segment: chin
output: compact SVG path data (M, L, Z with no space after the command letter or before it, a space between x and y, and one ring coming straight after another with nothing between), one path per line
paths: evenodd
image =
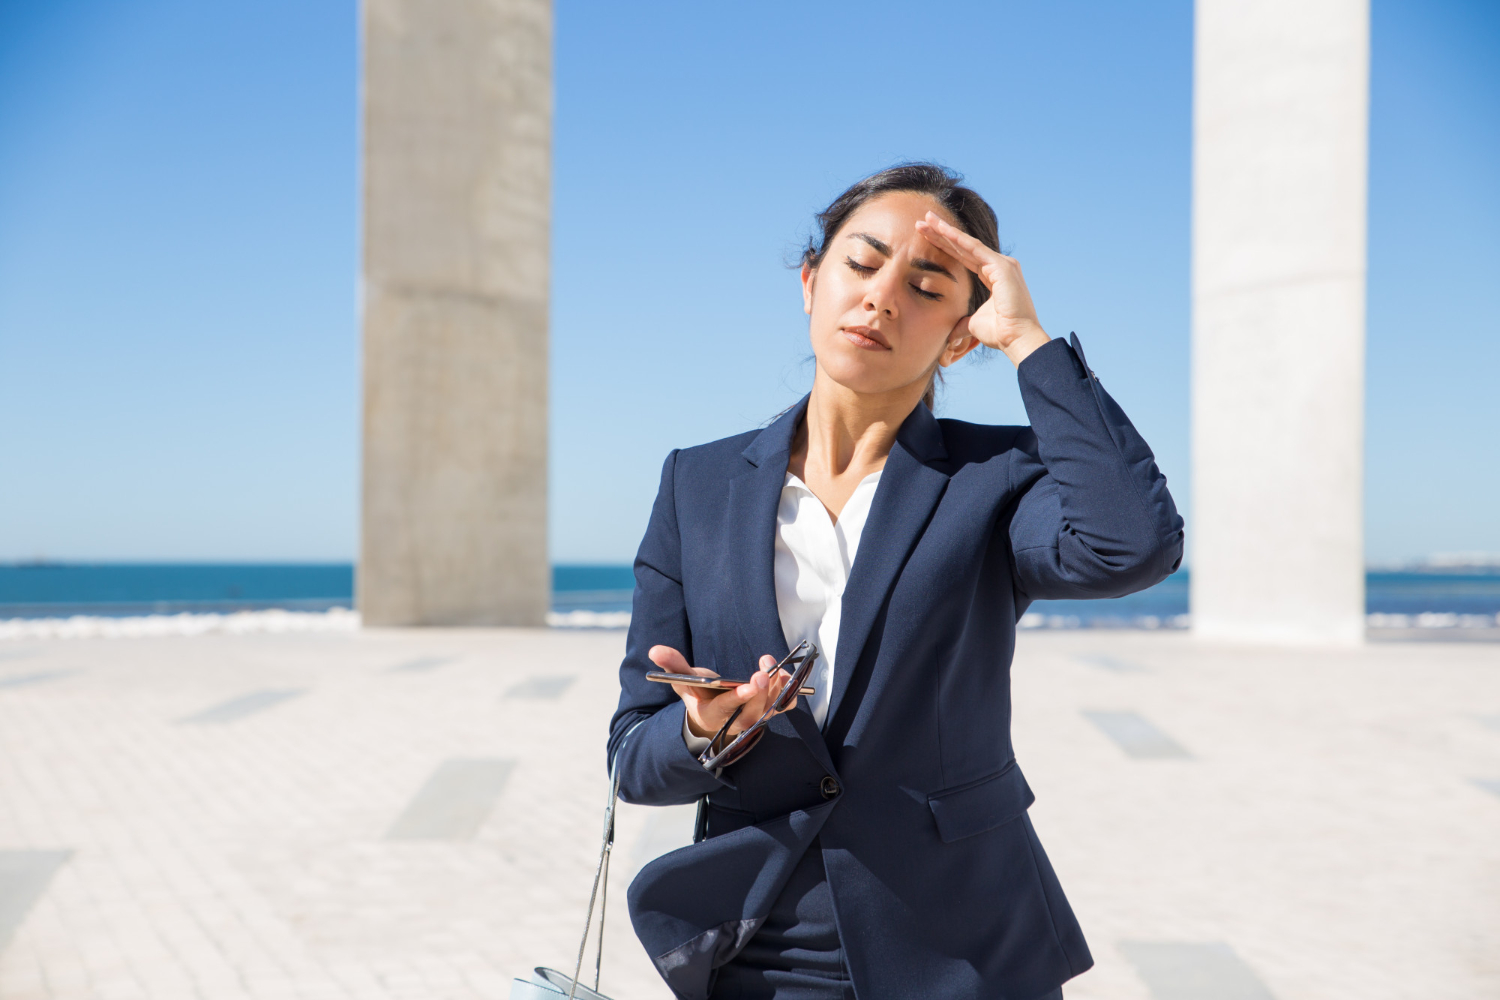
M886 393L899 389L911 381L895 376L875 361L891 359L870 356L862 352L857 352L855 357L835 356L826 360L818 358L819 366L827 377L847 390L862 394L873 394Z

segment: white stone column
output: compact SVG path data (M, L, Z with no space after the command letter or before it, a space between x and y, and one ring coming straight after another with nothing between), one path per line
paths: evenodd
M547 343L552 21L550 0L363 0L364 235L363 256L364 409L362 534L357 599L366 625L540 625L549 604L550 573L547 555Z
M1194 85L1193 244L1191 608L1195 633L1214 639L1343 645L1364 641L1363 515L1362 511L1369 20L1368 0L1196 0Z

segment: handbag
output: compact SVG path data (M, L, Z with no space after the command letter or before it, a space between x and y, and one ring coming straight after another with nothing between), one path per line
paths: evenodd
M530 979L513 979L509 1000L557 1000L561 996L571 1000L611 1000L598 991L602 962L602 949L606 910L608 869L614 838L616 809L620 782L619 769L624 743L623 739L611 767L610 783L600 855L575 968L572 976L550 968L536 966ZM591 989L578 981L589 937L596 898L599 904L600 919L597 941L594 984Z

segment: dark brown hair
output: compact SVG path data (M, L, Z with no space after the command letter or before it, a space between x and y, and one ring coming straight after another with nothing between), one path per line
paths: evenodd
M958 228L992 249L999 250L998 220L991 206L975 191L962 185L962 175L940 165L926 162L909 162L895 165L865 178L852 185L816 216L818 232L808 240L797 263L816 269L821 265L832 242L852 214L863 205L881 195L894 192L912 192L929 196L951 215ZM989 291L975 273L969 271L970 287L968 314L972 315L989 297ZM941 378L940 370L936 371L922 399L931 408L934 404L937 385Z

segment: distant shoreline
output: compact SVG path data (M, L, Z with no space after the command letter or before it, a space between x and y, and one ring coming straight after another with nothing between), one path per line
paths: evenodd
M82 619L159 619L188 616L181 621L212 622L204 616L235 617L242 626L252 620L242 616L272 613L303 615L353 615L355 568L351 563L33 563L0 565L0 622L12 623L11 632L23 627L14 623ZM1500 626L1500 565L1462 566L1452 561L1419 569L1372 569L1366 574L1368 627L1380 630L1474 630ZM1021 619L1022 628L1091 628L1184 629L1189 622L1189 571L1183 570L1147 591L1112 600L1035 602ZM552 611L548 621L556 627L621 627L628 621L634 580L629 564L559 564L553 567Z
M22 640L139 638L220 634L349 633L361 628L359 614L343 606L320 611L299 611L283 609L245 610L227 613L183 613L116 617L81 615L64 617L0 618L0 642ZM1425 614L1416 616L1367 615L1367 638L1374 641L1459 641L1500 642L1500 615ZM1081 618L1077 616L1028 613L1018 623L1022 631L1077 631L1081 630L1184 631L1191 622L1186 614L1166 621L1149 615L1130 619L1115 617ZM623 630L629 626L630 612L573 611L548 613L547 626L567 630Z

